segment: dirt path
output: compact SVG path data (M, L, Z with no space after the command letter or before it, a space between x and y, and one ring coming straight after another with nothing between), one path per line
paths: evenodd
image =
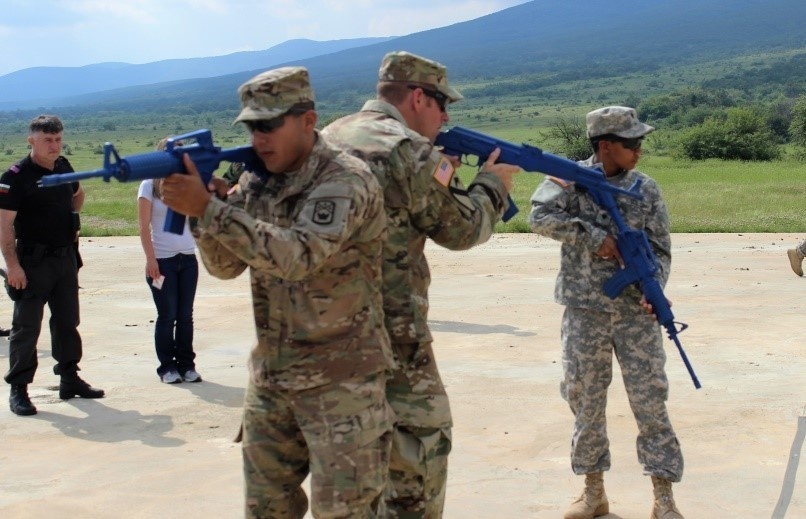
M152 337L154 308L143 277L143 260L138 238L85 239L82 250L86 266L81 270L82 333L85 345L82 376L108 392L107 399L59 401L45 329L40 344L40 366L30 392L40 412L34 417L16 417L7 408L8 385L0 393L0 468L0 516L5 518L106 517L148 518L170 514L216 518L242 518L241 450L231 442L239 422L247 353L254 340L247 278L224 282L202 273L196 304L196 352L204 383L168 386L158 383ZM686 458L685 480L674 488L678 504L687 518L806 518L806 468L799 467L799 441L806 432L806 357L803 350L803 297L806 281L792 274L784 252L804 236L785 234L673 235L673 269L667 291L677 318L691 327L679 336L704 388L695 390L673 344L667 340L667 366L671 385L669 410ZM571 414L559 393L559 327L562 308L551 301L559 246L535 235L496 235L489 243L467 252L450 252L428 244L433 277L430 318L440 367L450 395L455 419L454 442L445 517L462 519L557 518L582 487L569 465ZM605 478L612 512L607 518L646 518L651 507L651 483L642 474L635 455L636 428L616 369L607 415L614 466ZM0 307L0 323L10 323L11 306ZM0 360L7 366L8 342L0 340Z

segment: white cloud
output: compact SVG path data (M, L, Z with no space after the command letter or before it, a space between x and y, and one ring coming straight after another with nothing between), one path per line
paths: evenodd
M158 13L150 2L131 3L127 2L113 2L101 0L84 0L80 1L66 1L61 4L64 9L79 14L94 25L98 25L104 21L115 24L124 21L128 23L155 23L158 19Z

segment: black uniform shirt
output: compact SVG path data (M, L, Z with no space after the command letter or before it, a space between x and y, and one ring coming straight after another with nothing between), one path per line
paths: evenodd
M27 157L10 167L0 178L0 208L17 212L14 225L17 239L27 244L40 244L52 247L60 247L72 244L75 238L72 214L73 204L72 199L79 186L78 182L47 187L41 187L36 183L45 175L70 172L74 171L68 160L61 156L56 160L53 172L34 163L30 156Z

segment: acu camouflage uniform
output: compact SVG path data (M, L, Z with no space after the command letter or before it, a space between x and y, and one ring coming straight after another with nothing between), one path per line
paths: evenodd
M380 287L382 242L386 235L381 188L364 163L332 148L320 137L301 169L285 174L244 173L227 203L213 199L194 229L203 262L211 274L222 279L234 278L249 267L258 343L251 352L243 422L243 453L246 484L246 517L303 518L309 504L300 484L311 472L312 512L316 518L360 518L383 517L383 491L386 482L392 421L384 396L385 381L393 360L383 323ZM251 82L261 83L260 75Z
M322 131L326 139L368 163L383 187L389 237L384 245L383 294L386 327L391 337L397 365L386 394L396 416L387 504L389 517L442 517L447 477L447 458L451 448L452 421L448 399L437 368L427 321L430 274L424 251L427 237L448 249L463 250L488 240L507 203L507 191L498 177L482 170L466 189L447 160L428 139L408 128L402 115L393 105L381 100L372 100L365 103L361 111L337 120ZM444 66L404 52L387 54L381 67L381 80L396 80L442 88L450 100L462 97L447 85ZM441 80L432 79L434 69L439 71Z
M629 286L613 301L603 293L603 284L615 274L619 266L616 260L604 260L596 254L607 235L617 236L617 230L608 213L580 188L557 179L546 178L533 195L529 222L533 231L561 242L561 264L555 287L555 301L565 306L561 329L564 377L560 390L575 416L571 457L573 471L578 475L607 471L611 462L606 426L607 391L612 377L612 356L614 352L621 369L628 398L638 426L637 454L646 474L677 482L683 475L683 460L678 440L672 428L665 405L668 395L668 381L664 370L665 360L661 330L656 321L640 307L641 291L635 286ZM658 262L658 280L663 287L669 276L671 257L670 223L660 190L653 179L633 169L607 178L609 182L626 190L640 180L642 200L616 196L617 205L627 225L645 232ZM579 163L587 167L599 167L592 157Z

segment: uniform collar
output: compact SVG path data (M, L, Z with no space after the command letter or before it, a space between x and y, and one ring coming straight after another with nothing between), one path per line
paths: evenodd
M393 118L405 126L409 127L399 110L393 105L385 101L376 99L366 101L361 110L362 111L370 111L379 112Z

